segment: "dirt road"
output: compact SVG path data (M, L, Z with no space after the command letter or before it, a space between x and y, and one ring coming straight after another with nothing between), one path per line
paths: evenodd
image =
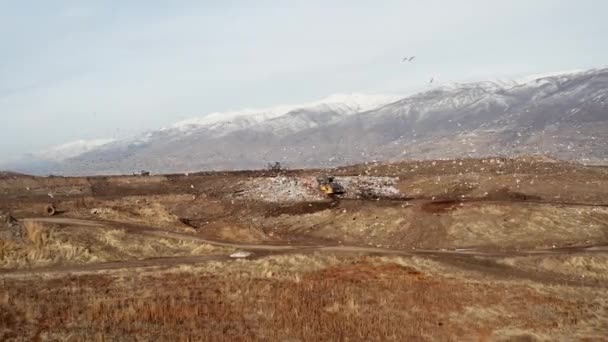
M72 273L91 272L113 270L150 267L171 267L177 265L187 265L210 261L220 261L230 259L225 255L206 255L204 256L166 257L164 258L153 258L138 260L119 261L111 262L94 263L83 265L55 266L43 267L28 269L4 270L0 270L0 276L7 275L53 274L63 274Z
M608 245L576 246L546 249L536 249L501 251L482 251L469 248L459 248L452 250L423 250L419 249L405 250L349 245L309 245L275 244L257 244L220 241L207 239L187 234L178 233L147 226L108 221L98 221L57 217L42 217L25 219L44 224L50 224L85 229L89 227L112 229L125 229L128 233L188 241L198 242L219 247L225 247L255 252L254 257L259 257L270 254L293 253L310 253L314 252L340 254L367 254L385 256L424 256L437 258L457 266L474 266L478 268L488 269L487 265L476 259L483 258L497 258L539 255L558 255L600 253L608 253ZM170 257L99 263L71 266L55 266L30 269L8 270L0 271L0 275L19 275L51 273L93 272L103 270L110 270L147 267L167 267L185 264L193 264L210 261L229 260L229 255L208 255L204 256ZM547 277L522 272L514 273L509 271L502 275L514 276L538 279ZM577 281L560 277L558 283ZM491 261L492 269L496 270L496 263ZM503 272L507 269L503 266L499 268Z
M395 249L346 245L303 245L281 244L261 244L243 243L212 240L191 235L168 231L148 226L106 221L96 221L67 218L32 218L28 219L36 222L83 227L101 227L111 229L122 228L131 233L204 243L214 246L256 251L282 252L287 251L310 251L356 253L365 253L387 255L459 255L504 257L538 255L551 255L581 253L603 253L608 252L608 245L571 246L567 247L544 249L533 249L506 251L479 251L472 248L457 248L453 250L436 250L414 249L409 251Z

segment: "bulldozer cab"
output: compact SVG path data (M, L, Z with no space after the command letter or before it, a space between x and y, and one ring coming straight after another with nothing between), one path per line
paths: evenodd
M344 194L344 188L337 182L333 176L326 176L324 177L319 177L317 180L319 184L320 190L328 196L332 197L338 195Z

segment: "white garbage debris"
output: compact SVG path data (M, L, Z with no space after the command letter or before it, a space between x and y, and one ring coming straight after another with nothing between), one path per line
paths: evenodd
M112 209L108 208L92 208L90 211L91 214L96 215L103 215L110 214L112 211Z
M302 201L307 202L322 201L327 199L327 197L320 188L319 180L314 177L294 177L281 176L277 177L254 178L242 183L243 191L239 192L238 196L253 199L261 198L265 201L270 202L295 202ZM398 177L360 176L339 176L331 178L345 190L341 197L350 199L363 198L398 198L403 196L397 188L398 182Z
M232 258L246 258L252 255L252 253L251 252L243 251L239 251L234 253L233 253L229 256Z

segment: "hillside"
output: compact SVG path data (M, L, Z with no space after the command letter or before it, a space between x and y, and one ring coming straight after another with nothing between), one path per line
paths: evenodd
M376 101L365 98L366 106L355 105L342 99L301 107L283 107L282 111L228 113L224 117L217 112L208 118L183 122L173 127L148 133L137 138L109 143L54 165L50 172L61 174L128 173L143 169L159 172L179 172L193 170L245 169L263 168L268 162L279 161L290 167L328 167L377 160L432 159L495 156L540 155L592 164L605 164L608 160L608 68L571 74L541 78L516 86L487 82L445 86L400 99L386 97Z

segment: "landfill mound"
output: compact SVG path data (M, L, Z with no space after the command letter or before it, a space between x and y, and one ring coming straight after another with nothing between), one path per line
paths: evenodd
M302 201L306 202L323 201L326 197L319 191L318 182L314 177L296 177L279 176L275 177L261 177L253 178L243 184L244 190L235 196L252 200L258 200L276 203L279 202L298 202Z
M343 187L344 191L343 197L349 199L385 198L403 198L404 196L397 188L399 177L369 176L345 176L343 177L335 177L335 181Z
M278 176L274 177L255 177L243 183L243 190L235 196L251 200L258 200L275 203L282 202L313 202L326 200L327 198L320 190L320 184L317 178L310 176ZM342 186L343 192L340 197L347 199L388 198L403 198L404 196L397 188L399 177L365 176L342 176L340 177L334 177L334 182Z

